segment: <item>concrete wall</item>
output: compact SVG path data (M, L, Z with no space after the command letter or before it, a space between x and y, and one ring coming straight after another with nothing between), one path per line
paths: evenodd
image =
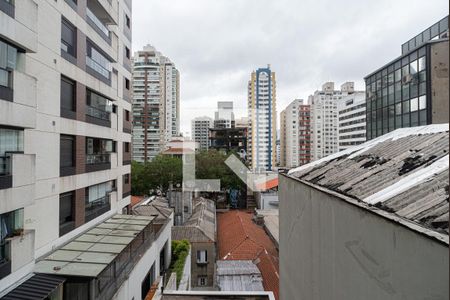
M282 300L301 299L413 299L449 299L449 246L436 241L344 200L284 176L280 176L280 242L280 295Z
M431 77L432 113L432 123L449 123L449 41L432 44L431 49Z

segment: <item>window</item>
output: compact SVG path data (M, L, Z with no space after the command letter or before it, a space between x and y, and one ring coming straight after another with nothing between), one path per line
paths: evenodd
M101 95L95 92L88 89L86 93L86 97L87 107L86 113L91 116L105 120L110 120L110 114L112 111L112 101Z
M426 96L420 96L419 99L419 110L425 109L426 107Z
M104 183L99 184L88 187L85 190L85 221L89 221L106 212L110 210L110 199L109 194L113 189L112 185L114 181L109 181Z
M125 15L125 22L127 27L130 28L131 26L131 21L128 15Z
M124 176L123 174L124 180L124 184L129 184L130 182L130 174L125 174Z
M61 135L60 138L60 167L73 167L75 164L75 138L74 136L66 135Z
M65 77L61 77L61 91L60 95L61 99L60 98L61 106L61 111L74 111L76 110L75 106L76 92L76 83L72 80Z
M74 213L73 215L74 207L74 202L75 196L73 191L71 192L65 193L60 195L59 200L59 225L62 225L69 222L73 222L74 220Z
M14 235L19 231L23 229L23 209L18 209L4 214L0 214L0 249L3 251L0 251L0 262L7 257L3 257L5 253L1 247L4 247L5 239Z
M130 112L128 110L124 110L125 114L125 119L126 121L130 121Z
M124 142L124 151L127 153L131 152L130 151L130 143L128 142Z
M207 276L198 276L198 285L201 286L206 286L207 284Z
M129 48L125 46L125 54L126 58L130 59L130 49Z
M17 53L17 49L2 41L0 41L0 98L9 101L13 101L13 95L12 90L13 86L12 81L12 70L16 69Z
M126 78L125 79L125 87L128 91L130 88L130 80Z
M207 263L207 251L205 250L198 250L197 253L197 263L202 263L200 264Z
M112 69L110 60L99 50L89 41L87 43L87 48L86 65L93 70L106 79L110 80L110 73Z
M110 162L110 154L113 149L113 145L112 140L107 140L87 137L86 140L86 164L102 164Z
M20 130L8 128L0 128L0 175L10 174L11 161L10 158L10 152L23 152L23 130Z
M61 50L66 53L72 56L72 57L76 57L76 28L70 23L65 19L62 19L61 26Z

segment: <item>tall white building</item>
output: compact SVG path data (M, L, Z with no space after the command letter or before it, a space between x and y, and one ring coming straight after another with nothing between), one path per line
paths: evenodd
M339 151L339 107L348 100L354 99L355 93L358 95L364 92L355 92L354 87L354 82L347 82L341 85L341 90L334 90L334 82L326 82L322 87L322 91L317 91L309 97L311 105L311 120L312 142L312 160L316 160Z
M231 101L220 101L216 104L218 105L218 109L215 113L214 126L214 128L231 128L235 126L235 121L233 109L233 102Z
M271 72L270 65L266 68L260 68L252 72L250 81L248 83L248 115L249 119L248 144L247 150L251 169L258 172L271 170L276 164L276 85L275 72Z
M8 293L7 299L24 299L24 292L42 299L69 299L101 299L142 299L141 286L149 273L155 276L159 268L150 269L153 263L159 264L160 251L169 240L161 241L162 246L151 240L144 242L144 236L154 236L153 219L119 215L129 211L131 187L130 177L131 107L131 1L77 0L25 0L7 1L1 0L0 6L0 298ZM166 237L170 238L170 225L164 228ZM129 249L137 249L137 254L132 254ZM125 230L105 230L105 227ZM52 274L52 280L42 274ZM49 254L50 260L43 262Z
M360 144L366 142L366 104L365 93L361 91L356 91L353 93L348 95L338 103L339 133L338 132L339 150L340 151L344 150L351 146Z
M280 165L284 167L290 168L298 166L300 163L299 159L300 157L300 131L299 112L300 106L304 104L304 99L296 99L287 106L286 109L281 112L280 125L280 136L281 134L280 143Z
M140 51L136 52L133 58L133 121L134 125L133 130L133 160L140 162L144 162L152 159L166 149L166 145L174 136L178 136L180 131L180 110L179 73L174 64L170 60L155 49L154 47L147 45Z
M198 117L194 118L191 122L191 132L192 140L197 143L198 143L200 151L201 150L208 150L209 146L209 129L213 127L213 122L212 118L204 116L205 117Z

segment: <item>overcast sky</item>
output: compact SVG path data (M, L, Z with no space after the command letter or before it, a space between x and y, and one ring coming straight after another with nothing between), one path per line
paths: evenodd
M271 69L277 73L277 114L296 98L305 99L327 81L334 81L338 88L344 81L354 81L358 89L364 89L363 77L401 54L401 44L448 14L448 0L351 0L345 1L321 0L133 0L133 51L137 51L147 44L153 45L176 64L181 76L181 132L189 132L192 117L206 115L213 117L218 100L234 101L237 117L246 114L247 84L252 70L271 64Z

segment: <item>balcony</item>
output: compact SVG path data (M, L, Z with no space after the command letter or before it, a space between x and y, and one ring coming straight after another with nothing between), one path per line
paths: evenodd
M94 172L96 171L107 170L111 168L110 155L111 157L110 153L105 153L101 154L86 154L86 172Z
M0 279L1 279L18 270L24 266L32 262L34 258L34 230L25 230L21 229L11 233L11 236L4 239L3 243L0 243Z
M111 209L110 199L110 195L105 196L94 201L93 201L86 203L85 210L85 222L88 222L107 212Z
M89 123L107 127L111 127L111 116L110 112L108 112L92 106L86 106L86 121Z
M11 41L27 52L37 52L37 34L38 6L34 0L16 0L13 6L9 1L4 0L0 0L0 23L2 24L0 27L0 35Z
M3 120L5 124L16 127L27 128L36 128L36 101L37 97L36 78L30 76L21 72L15 70L12 72L13 82L13 88L11 92L13 92L12 101L0 101L0 120ZM22 87L27 87L26 89Z
M109 45L111 45L111 34L109 30L105 24L96 16L92 10L87 7L86 13L87 17L86 21Z
M34 203L35 163L35 155L16 153L6 153L8 154L0 158L0 164L1 171L0 178L0 214L11 211L31 205Z

